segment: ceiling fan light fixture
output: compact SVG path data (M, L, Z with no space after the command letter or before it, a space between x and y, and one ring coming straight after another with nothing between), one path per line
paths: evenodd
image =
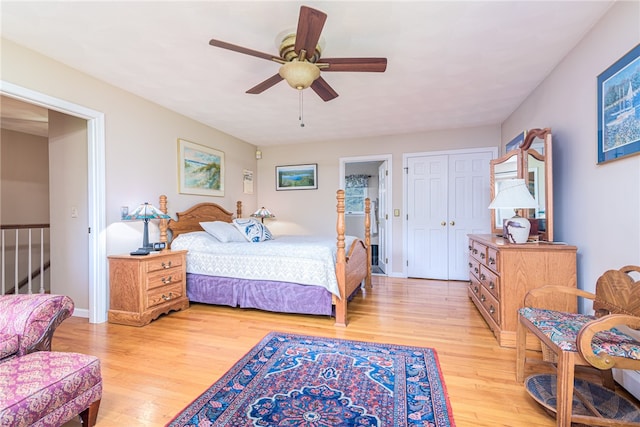
M308 88L320 75L320 69L311 62L294 60L285 64L280 67L279 73L282 78L286 80L291 87L298 90L302 90Z

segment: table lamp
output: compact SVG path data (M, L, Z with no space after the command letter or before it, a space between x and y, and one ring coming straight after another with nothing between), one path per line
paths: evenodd
M503 231L504 229L503 237L511 243L526 243L528 239L531 225L527 218L520 217L517 213L517 209L537 208L537 203L529 191L525 183L525 179L509 179L501 181L500 189L498 193L490 204L488 209L514 209L514 217L504 220Z
M148 222L152 219L169 219L170 216L162 212L149 203L146 202L140 205L132 212L124 217L125 220L144 220L143 241L142 247L138 251L148 253L153 249L149 242L148 229Z
M263 224L264 222L264 218L275 218L275 215L270 212L269 210L264 207L262 207L256 211L252 214L250 215L251 217L260 218L262 222Z

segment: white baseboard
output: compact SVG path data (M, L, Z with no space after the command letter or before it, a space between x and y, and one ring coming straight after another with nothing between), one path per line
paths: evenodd
M89 318L89 310L87 309L74 309L73 315L72 316L74 317Z
M640 371L631 370L627 370L613 369L613 375L615 380L624 388L631 394L640 400Z

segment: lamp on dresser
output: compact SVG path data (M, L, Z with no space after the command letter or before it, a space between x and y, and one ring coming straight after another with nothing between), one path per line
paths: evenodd
M517 213L517 209L525 209L536 208L538 205L536 201L532 196L527 187L524 179L508 179L501 182L500 190L494 199L489 205L489 209L514 209L515 215L511 218L505 220L503 228L503 237L511 243L526 243L528 239L531 225L527 218L520 217Z

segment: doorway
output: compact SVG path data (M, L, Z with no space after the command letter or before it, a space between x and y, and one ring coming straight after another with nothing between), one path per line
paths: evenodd
M381 275L389 275L392 264L390 245L392 241L391 236L390 216L391 206L391 155L374 155L368 156L340 158L340 188L344 188L346 193L345 222L346 234L355 236L364 239L364 215L363 200L368 197L371 201L371 232L372 274Z
M87 121L87 159L88 207L87 212L89 228L88 249L88 266L89 306L86 315L91 323L102 323L107 321L108 296L106 276L107 277L105 226L105 139L104 114L94 110L26 88L4 81L0 81L0 94L31 104L39 106ZM83 312L78 308L77 313Z

